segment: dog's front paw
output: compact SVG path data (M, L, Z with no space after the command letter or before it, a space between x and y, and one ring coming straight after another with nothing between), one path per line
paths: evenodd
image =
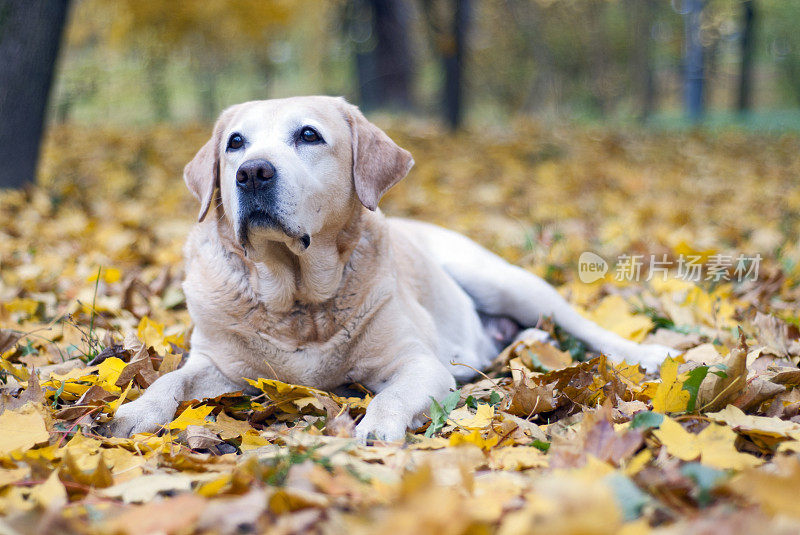
M128 437L138 433L155 431L170 420L174 412L174 408L171 403L160 404L151 402L143 397L123 405L118 409L108 429L110 435L118 437Z
M389 442L398 442L403 441L407 427L405 420L396 414L392 414L386 411L382 411L377 408L373 410L368 409L365 416L355 429L355 436L358 442L363 445L370 440L377 440Z

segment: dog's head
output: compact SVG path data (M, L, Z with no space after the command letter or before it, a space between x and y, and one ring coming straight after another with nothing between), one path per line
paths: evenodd
M284 243L295 252L303 252L317 234L340 230L351 216L358 202L370 210L375 210L382 195L407 174L414 162L409 152L400 148L381 130L366 119L358 109L339 98L314 96L242 103L225 110L216 123L212 137L185 167L184 181L201 203L199 221L205 218L219 189L223 209L234 230L237 240L245 246L255 237Z

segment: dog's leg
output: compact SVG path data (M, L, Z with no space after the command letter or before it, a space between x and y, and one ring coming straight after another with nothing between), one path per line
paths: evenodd
M449 272L475 300L479 308L490 313L507 314L524 326L536 325L543 316L550 316L557 325L588 345L590 349L603 353L612 358L640 364L650 371L655 370L667 356L680 354L677 350L663 346L637 344L601 327L578 313L557 291L544 280L521 268L506 263L498 257L492 269L474 269L468 265L446 266Z
M171 420L180 402L189 399L201 399L207 397L214 397L225 393L242 389L243 385L232 381L222 374L209 359L201 355L192 354L183 368L163 375L147 388L142 396L132 402L122 405L117 411L110 428L111 435L126 437L136 433L154 431Z
M473 299L479 312L492 315L509 316L525 328L535 326L543 316L552 317L556 324L585 343L593 350L601 352L615 359L641 364L648 370L655 370L667 355L678 355L679 351L661 345L641 345L612 333L580 315L557 291L544 280L517 266L512 265L460 234L427 224L401 222L402 227L414 233L425 248Z
M432 398L440 400L448 394L455 386L455 381L452 375L434 355L407 359L397 358L398 366L387 378L378 382L364 382L378 392L369 405L365 416L356 427L355 434L358 441L363 444L370 438L387 441L401 441L409 427L415 428L422 424L423 413L428 411Z

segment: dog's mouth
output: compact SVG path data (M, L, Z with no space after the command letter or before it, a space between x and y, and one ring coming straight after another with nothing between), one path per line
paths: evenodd
M274 230L286 237L290 238L290 248L299 250L298 252L304 251L310 246L311 240L310 235L298 229L293 229L278 217L268 212L260 210L254 210L249 212L240 219L239 230L239 242L245 250L252 248L251 237L254 231L259 229L264 230ZM285 241L276 236L276 241ZM291 246L296 244L296 248Z

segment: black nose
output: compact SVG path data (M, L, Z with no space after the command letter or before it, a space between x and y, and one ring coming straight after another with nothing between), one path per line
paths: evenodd
M237 184L241 187L247 189L257 189L265 186L275 176L276 172L275 168L269 161L262 159L255 159L244 162L239 168L236 174Z

